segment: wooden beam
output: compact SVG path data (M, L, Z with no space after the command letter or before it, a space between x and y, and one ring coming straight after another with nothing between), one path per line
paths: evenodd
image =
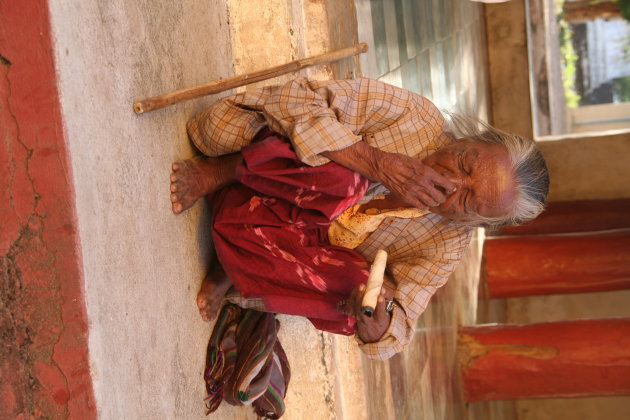
M540 235L489 238L484 243L482 270L482 276L486 281L489 298L499 298L554 294L579 293L629 289L630 283L630 229L584 234Z
M605 319L554 322L524 325L493 325L464 327L459 331L458 354L466 401L478 401L532 398L579 397L630 394L630 318Z

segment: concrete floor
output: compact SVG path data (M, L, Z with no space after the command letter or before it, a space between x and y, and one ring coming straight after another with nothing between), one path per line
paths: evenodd
M206 267L209 244L207 212L204 203L179 216L172 215L167 191L170 162L194 154L183 129L188 118L217 97L193 101L139 116L133 113L131 104L139 99L229 76L243 70L277 64L295 55L311 54L339 42L339 36L322 37L336 27L333 13L316 7L347 2L290 0L261 4L260 14L250 9L252 3L234 0L143 1L73 2L50 0L50 7L65 134L68 144L75 190L89 324L90 359L98 414L101 419L140 418L181 419L204 418L202 373L211 326L200 321L195 305L196 292ZM420 323L419 345L392 365L371 363L361 356L353 340L316 331L306 320L281 316L281 339L292 365L292 380L286 402L286 419L361 418L450 418L462 408L450 408L454 370L454 329L475 300L476 276L467 274L447 287ZM483 65L479 66L482 23L477 17L460 32L452 20L468 7L468 1L452 1L452 10L432 1L426 17L447 19L435 42L415 49L429 57L429 63L413 56L415 64L432 66L429 81L440 105L474 104L473 112L485 113L485 87ZM286 36L269 43L264 36L247 38L247 52L239 32L256 24ZM250 409L223 405L212 418L254 418ZM417 394L410 395L410 405L401 405L400 383ZM323 67L309 72L318 77L330 77L333 68ZM475 272L476 255L461 270ZM446 347L448 363L429 357L438 355ZM439 338L443 328L447 328L448 344L443 347ZM268 52L251 62L251 51ZM415 377L404 379L400 374L413 370Z
M178 218L170 210L168 179L171 161L193 155L183 127L187 119L213 97L140 116L133 114L132 103L141 98L231 75L232 59L225 1L220 0L175 2L151 1L68 2L61 0L50 0L50 6L64 125L72 162L85 282L85 296L88 313L90 358L99 417L103 419L180 418L202 418L204 413L202 402L205 392L202 375L210 327L199 319L194 302L200 279L204 273L209 244L207 214L201 204Z
M289 60L293 54L317 53L316 48L306 49L304 37L288 36L270 46L264 39L249 38L248 48L257 42L266 55L247 62L248 54L235 39L235 28L252 28L247 19L257 19L257 25L276 25L275 31L289 34L291 18L301 18L302 1L274 2L255 12L237 1L131 2L122 1L69 3L61 0L51 0L50 7L65 133L69 145L76 198L85 282L85 295L88 314L90 358L98 415L102 419L139 418L191 419L205 417L203 378L205 350L212 326L201 321L196 309L195 297L206 267L209 248L208 215L203 202L178 217L170 211L168 180L171 162L194 155L184 130L186 120L217 97L209 97L139 116L131 111L134 100L233 75L234 67L243 72L250 65L257 69ZM317 332L306 320L282 316L281 338L293 368L286 418L342 418L344 411L349 419L365 417L365 410L352 399L366 394L344 383L336 373L346 370L350 376L353 363L338 361L341 356L360 362L358 352L346 338L336 347L337 338ZM214 418L254 418L251 409L222 406ZM310 26L326 22L325 15L309 14ZM323 78L331 72L323 68L312 70Z

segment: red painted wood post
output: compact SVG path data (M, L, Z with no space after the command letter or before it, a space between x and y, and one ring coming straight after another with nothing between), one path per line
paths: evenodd
M459 334L458 353L466 401L506 400L504 399L630 395L630 318L585 320L522 325L499 325L468 327L461 328Z
M488 236L525 235L557 233L588 232L615 229L630 228L630 199L613 199L609 200L588 200L565 202L551 202L543 213L537 218L520 226L510 226L502 228L495 232L488 232Z
M487 297L494 298L617 290L630 288L630 229L618 231L601 232L573 235L539 235L491 238L485 241L483 254L482 275L487 285Z

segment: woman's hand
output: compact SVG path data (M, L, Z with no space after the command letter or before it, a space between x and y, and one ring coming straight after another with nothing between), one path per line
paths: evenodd
M456 188L454 183L425 164L419 159L400 154L388 153L383 153L380 159L379 172L376 180L379 181L394 193L401 197L411 206L424 210L438 206L446 200L447 196L453 193Z
M363 175L372 180L380 182L392 192L403 198L408 205L424 210L437 206L445 201L447 197L455 191L455 184L425 164L419 159L400 154L385 152L370 146L366 142L360 141L345 149L337 151L329 151L321 154L337 163Z
M365 285L361 285L354 289L349 297L339 308L340 311L355 318L357 322L357 332L362 341L367 343L379 341L389 326L391 319L391 315L386 309L386 300L392 299L393 293L388 287L384 285L378 298L377 304L373 316L369 317L363 314L361 310L363 296L365 292Z

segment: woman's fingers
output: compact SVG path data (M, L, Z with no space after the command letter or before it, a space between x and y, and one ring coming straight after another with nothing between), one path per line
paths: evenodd
M381 290L373 316L369 317L362 313L362 302L366 287L365 285L360 285L352 291L349 297L344 301L338 303L337 308L340 312L353 317L361 324L367 327L376 328L380 331L382 324L389 325L390 316L387 312L386 308L387 304L387 299L393 297L393 292L388 287L384 285Z
M429 166L425 165L420 159L410 157L405 155L391 153L393 154L386 154L381 162L382 172L378 179L391 189L404 195L413 185L420 185L424 192L440 203L444 201L445 197L453 193L456 189L456 185L447 177L439 173Z
M425 169L424 176L427 180L431 182L434 187L437 187L443 190L445 195L449 195L456 191L456 184L449 179L423 163Z
M378 299L377 307L375 309L374 316L374 320L379 324L383 322L386 318L389 319L389 315L386 310L386 303L385 298L382 294Z
M415 207L422 209L427 209L438 206L446 200L445 194L431 186L418 183L410 183L406 192L406 197L407 202Z
M341 312L347 315L357 318L361 313L361 304L362 300L365 290L365 285L360 285L352 291L348 298L344 301L339 302L337 305L337 309Z
M430 167L424 164L421 160L402 155L392 155L388 163L385 175L384 184L389 188L405 198L414 207L426 209L437 206L445 201L448 195L452 194L456 190L456 186L453 182Z
M355 293L353 309L353 316L356 318L362 314L361 310L363 297L365 293L366 285L362 284L355 288L354 294Z
M366 342L375 342L381 339L389 326L391 321L391 317L386 310L386 302L385 298L382 294L378 299L374 314L372 317L368 317L362 314L357 318L357 323L358 333L362 340Z
M412 204L416 207L422 209L426 209L437 206L444 201L443 195L440 197L433 197L426 192L426 189L421 188L419 185L413 185L408 191L409 200L413 200ZM436 190L436 195L439 194Z

